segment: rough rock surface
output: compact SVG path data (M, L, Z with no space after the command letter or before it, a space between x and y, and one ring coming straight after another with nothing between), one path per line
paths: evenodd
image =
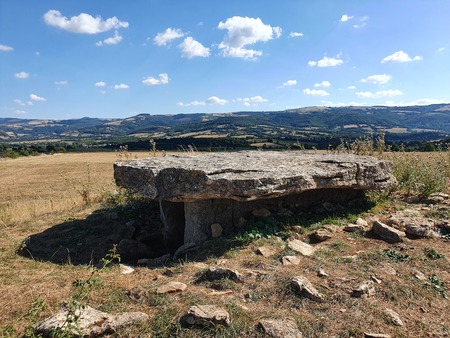
M207 270L205 272L202 277L206 280L212 281L214 280L227 279L231 280L235 282L242 283L244 282L244 278L241 273L240 273L236 270L214 266L215 267L211 267Z
M180 154L114 163L114 175L117 185L132 189L147 198L159 200L163 226L162 231L166 245L173 251L185 243L201 243L218 235L216 227L211 228L211 224L220 224L224 235L231 233L242 225L242 220L253 217L256 210L259 217L277 214L279 210L287 210L294 213L312 205L321 206L329 205L333 206L354 202L362 198L364 190L373 189L384 189L396 181L391 172L391 163L368 156L325 154L307 154L298 152L250 151L227 153Z
M159 287L156 292L158 293L156 294L164 294L171 293L180 292L184 291L187 287L187 285L181 282L172 281Z
M191 325L198 325L202 326L211 325L219 325L230 326L231 322L228 312L221 308L213 305L200 305L196 306L193 306L189 308L188 312L182 319L186 324Z
M294 277L291 281L291 285L295 292L299 295L310 299L317 302L323 302L325 297L318 291L306 277L300 276L296 276L298 277Z
M225 198L243 201L259 198L270 198L302 192L308 190L326 188L383 189L396 181L390 173L391 163L367 156L324 154L308 154L296 152L250 151L232 153L184 154L114 163L114 174L116 183L121 186L134 189L146 197L154 199L161 199L174 202L182 202L209 199Z
M374 221L372 228L372 231L386 241L390 243L403 242L406 237L406 236L405 232L398 230L383 223L379 221Z
M294 320L289 318L283 319L261 319L258 324L258 325L266 336L276 338L302 338L303 336L301 332L298 328Z
M296 239L292 239L287 241L287 247L299 253L304 256L311 256L313 255L315 251L314 247L300 240Z
M114 315L102 312L88 306L78 311L79 319L78 324L79 333L75 328L70 332L75 337L100 337L106 334L111 334L115 332L119 329L142 321L148 320L148 315L140 312L131 312ZM63 328L64 324L66 324L67 316L67 310L61 310L61 311L49 317L44 321L39 323L34 326L34 332L37 334L41 334L45 337L50 337L53 331Z

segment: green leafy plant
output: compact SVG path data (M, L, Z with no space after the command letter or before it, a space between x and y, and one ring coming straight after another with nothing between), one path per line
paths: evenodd
M382 255L393 261L398 262L407 262L411 260L411 257L407 254L401 254L400 252L390 249L386 249L382 251Z
M434 288L434 291L438 293L441 296L446 299L448 299L447 290L445 283L438 278L435 274L434 274L429 277L429 281Z
M441 259L445 257L445 255L436 251L435 249L431 248L428 248L424 249L424 250L427 257L434 260Z

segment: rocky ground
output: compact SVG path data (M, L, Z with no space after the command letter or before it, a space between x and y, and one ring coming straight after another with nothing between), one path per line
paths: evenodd
M447 195L436 194L424 202L414 198L382 202L357 212L334 212L332 206L323 206L321 214L314 210L297 217L290 217L265 214L248 222L237 235L217 238L207 242L202 247L185 247L186 250L155 258L133 256L128 260L135 264L117 265L107 271L97 273L102 286L92 288L86 304L105 313L94 313L104 320L85 320L88 333L121 337L445 337L450 335L448 288L450 284L449 260L450 256L450 201ZM141 220L133 219L133 214L105 211L112 223L121 225L120 234L138 229ZM51 313L57 314L56 303L37 315L36 322L40 322ZM111 315L131 320L113 324ZM64 323L67 319L67 308L63 308L61 317ZM48 332L41 328L43 324L34 328L40 332ZM79 273L88 279L90 273ZM73 296L75 287L67 294ZM130 319L129 313L137 315Z

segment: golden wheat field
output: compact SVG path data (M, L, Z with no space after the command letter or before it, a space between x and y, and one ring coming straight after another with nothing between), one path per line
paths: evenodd
M450 335L448 290L450 286L449 260L450 256L449 242L440 238L415 240L393 245L366 234L349 234L340 230L327 242L316 244L317 254L313 257L303 257L298 266L284 266L279 262L282 255L293 255L280 239L263 236L244 245L236 245L234 240L220 238L210 243L198 257L177 261L170 266L155 269L139 268L130 275L121 275L117 266L98 274L99 283L92 288L85 303L104 312L143 311L151 318L148 322L117 333L115 337L261 337L255 327L261 318L294 318L304 337L364 337L364 331L388 333L393 337L444 337ZM109 222L109 212L100 203L116 189L113 179L113 163L119 158L117 153L73 153L0 160L0 337L34 337L31 328L33 324L57 312L66 301L75 294L74 281L89 279L93 271L89 259L78 265L71 262L77 253L68 249L75 247L91 249L114 232L113 227L131 220L137 215L127 215L113 222ZM434 207L391 199L351 217L370 220L400 213L433 217L444 223L450 213L450 201ZM192 304L213 304L227 308L234 324L230 328L188 329L180 326L179 319ZM399 168L411 168L415 162L425 163L423 167L429 171L437 162L440 173L447 170L448 153L424 154L383 154ZM325 303L317 303L298 297L288 288L290 279L297 275L306 275L328 299ZM198 276L205 267L219 265L242 271L246 277L245 283L239 285L227 279L212 283L199 282ZM345 217L337 216L324 219L309 228L300 223L290 223L285 230L293 237L306 241L315 230L332 226L338 227L350 221ZM18 250L28 236L39 238L49 255L44 257L19 255ZM376 293L372 298L357 299L350 296L351 289L372 276L382 281L375 285ZM186 283L189 287L185 292L168 295L156 295L156 288L174 280ZM401 314L404 326L393 326L383 312L388 307ZM260 246L269 247L277 253L269 258L255 253ZM129 292L138 289L145 296L139 301L131 300ZM142 158L152 156L147 152L126 154L127 158ZM330 274L326 279L316 275L319 267ZM57 262L52 258L60 252L67 260ZM416 279L417 271L422 272L427 280ZM75 245L64 247L73 237ZM105 227L95 227L97 221ZM296 234L300 225L304 230Z

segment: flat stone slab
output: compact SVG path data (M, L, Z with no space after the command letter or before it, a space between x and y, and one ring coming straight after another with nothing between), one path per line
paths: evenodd
M198 200L217 199L223 198L243 201L297 194L309 190L329 188L370 189L383 189L396 181L391 174L391 163L368 156L359 156L348 154L311 154L299 152L251 151L236 152L206 153L187 153L114 163L114 175L117 185L135 190L145 197L173 202L189 202Z

